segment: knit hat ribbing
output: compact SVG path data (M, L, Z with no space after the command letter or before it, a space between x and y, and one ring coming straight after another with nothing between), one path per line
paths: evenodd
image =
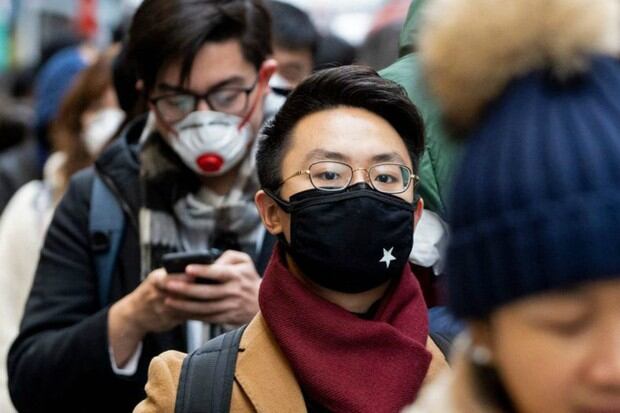
M472 97L471 105L463 99L462 90L456 92L457 98L447 96L451 91L442 87L434 90L449 119L468 128L467 145L453 181L453 191L449 208L449 219L452 231L447 260L450 306L459 317L482 318L501 305L530 294L568 287L577 283L620 276L620 64L615 57L601 53L620 48L620 42L598 40L616 38L605 34L606 23L600 20L598 36L589 34L590 44L578 36L573 36L574 44L564 43L563 48L575 51L559 60L550 47L558 43L557 33L541 31L537 40L525 35L529 43L516 47L513 42L507 49L536 54L532 59L522 55L518 60L532 65L521 65L517 70L504 62L489 68L481 65L479 75L492 74L489 88ZM510 7L516 13L528 13L544 23L549 5L553 3L557 14L564 7L589 7L588 11L571 9L569 14L609 19L605 9L616 1L595 0L587 2L571 0L536 2L544 5L539 8L530 0L512 0L499 4L489 0L467 0L467 6L461 0L436 0L445 6L477 7L476 16L488 16L489 7ZM458 67L449 68L449 81L429 69L434 66L426 60L427 76L430 85L448 84L455 79L466 79L471 73L471 61L462 77ZM478 53L476 47L488 47L474 42L484 37L478 33L460 40L460 47L470 51L473 59ZM422 33L427 48L440 33ZM492 26L513 30L507 22L497 21ZM498 73L498 65L510 69L508 73ZM620 12L616 17L616 25L620 28ZM565 42L571 34L562 33ZM501 51L501 44L491 47ZM529 5L535 9L521 10ZM487 66L493 61L483 59ZM454 22L461 26L469 22Z

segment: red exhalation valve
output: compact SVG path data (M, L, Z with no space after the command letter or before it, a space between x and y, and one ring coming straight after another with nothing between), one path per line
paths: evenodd
M208 153L210 154L205 154L201 156L196 160L197 164L203 171L208 172L215 172L219 171L222 167L224 163L224 161L222 157L216 154Z

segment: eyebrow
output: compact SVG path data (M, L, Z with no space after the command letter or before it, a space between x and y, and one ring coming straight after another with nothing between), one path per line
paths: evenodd
M238 76L234 76L219 82L210 88L208 90L206 93L228 86L243 86L245 81L244 77ZM198 93L178 85L173 85L163 82L162 83L158 83L156 87L164 92L173 92L189 94L200 95L203 93Z
M372 161L373 163L394 162L399 162L404 164L405 160L401 157L401 155L396 152L388 152L390 153L379 154L372 157Z
M321 149L315 149L307 153L305 157L305 162L315 161L322 160L329 160L346 161L348 158L344 154L337 152L329 151Z
M337 152L329 151L321 149L314 149L307 154L305 158L305 163L320 160L326 160L347 161L349 158L345 155L341 153ZM373 163L396 162L405 163L404 159L396 152L385 153L376 155L371 158Z

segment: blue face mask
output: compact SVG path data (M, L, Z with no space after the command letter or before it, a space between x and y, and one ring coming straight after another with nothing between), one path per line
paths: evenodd
M382 193L370 188L365 184L359 184L334 193L313 189L296 194L287 202L267 191L283 210L291 215L291 243L280 237L286 251L306 277L321 286L336 291L347 293L359 293L373 289L400 275L408 261L413 244L413 204L395 196Z

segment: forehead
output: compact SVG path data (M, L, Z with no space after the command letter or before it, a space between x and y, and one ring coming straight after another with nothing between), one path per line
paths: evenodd
M375 114L364 109L348 107L340 107L314 113L301 119L292 131L290 144L287 152L283 160L283 172L285 173L307 167L311 163L318 160L325 153L338 154L345 161L356 167L368 167L383 155L383 161L395 161L413 167L405 144L402 138L398 133L386 120Z
M241 45L238 39L230 39L220 42L207 42L199 50L194 59L189 78L184 85L179 85L182 62L181 58L174 61L163 68L158 75L156 87L162 84L173 86L182 86L190 90L200 92L205 91L218 84L235 78L237 83L242 84L252 81L256 71L253 65L244 58Z
M608 309L616 313L617 320L620 321L620 276L608 280L590 281L568 288L543 292L521 298L500 308L497 313L507 319L523 317L527 320L535 320L544 314L566 313L568 308L586 308L603 310Z
M274 47L274 57L276 61L280 64L312 64L313 59L311 49L297 49L297 50Z

